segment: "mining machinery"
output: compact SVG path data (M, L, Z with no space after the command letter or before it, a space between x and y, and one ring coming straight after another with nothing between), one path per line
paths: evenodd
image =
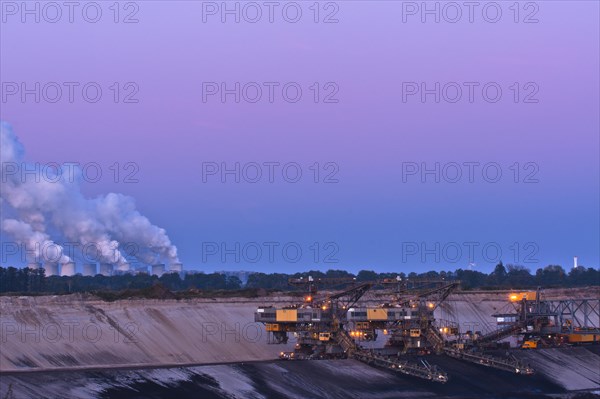
M257 309L255 320L264 323L271 343L287 343L289 333L294 333L298 341L293 353L282 352L280 358L287 359L352 358L362 362L391 370L396 372L443 383L447 381L447 374L436 366L423 361L418 363L395 357L385 355L377 351L364 348L356 341L373 341L377 338L376 329L379 325L366 320L362 322L370 325L360 330L349 329L357 321L349 322L348 317L361 297L379 282L357 283L342 291L317 298L314 291L310 291L303 303L278 308L270 307L261 307ZM378 309L373 309L376 314Z
M409 289L401 290L393 303L383 305L379 307L369 307L358 309L351 309L348 313L348 320L356 326L357 330L354 334L360 339L364 337L362 330L367 330L367 337L377 333L372 332L381 329L390 336L385 346L398 348L402 354L427 354L431 353L444 354L460 360L503 370L518 374L533 374L533 369L512 356L505 357L497 357L486 353L480 348L470 345L466 345L450 337L459 337L459 327L457 323L435 319L434 312L439 306L459 285L458 281L450 282L442 280L423 280ZM410 292L415 289L419 289L418 293Z
M508 294L508 303L504 310L493 315L497 322L497 329L483 335L473 334L466 339L462 338L447 340L446 345L442 350L446 355L484 365L517 373L532 374L534 370L528 365L521 364L513 355L506 358L498 358L486 354L487 350L496 347L498 342L511 337L519 337L522 349L533 349L568 345L591 344L600 342L600 299L575 299L557 300L543 299L543 290L539 288L535 291L515 292Z
M512 357L499 358L488 355L472 345L461 344L445 338L459 335L458 325L446 322L435 321L434 311L460 284L455 281L416 279L412 281L393 279L359 283L353 280L350 287L336 293L318 296L313 279L299 279L290 283L309 287L308 292L302 303L277 308L271 306L258 308L254 319L265 324L270 343L287 343L289 334L293 334L297 340L294 352L282 352L280 358L289 360L297 359L352 358L365 363L404 374L437 382L444 383L448 380L447 374L436 366L428 363L422 356L432 353L443 354L462 360L519 374L532 374L533 370ZM388 287L395 284L395 291L389 295L391 301L375 306L356 305L363 296L375 286ZM367 342L377 340L379 331L388 336L386 348L370 349L363 345ZM337 284L342 281L331 282Z
M368 322L374 322L377 318L377 311L381 312L387 315L383 328L391 335L386 345L400 347L403 353L414 352L432 351L440 353L444 345L444 340L439 331L434 316L435 309L459 286L459 281L447 282L443 280L421 280L419 285L411 289L406 289L397 294L395 300L390 304L385 304L379 309L366 309ZM458 326L446 327L446 333L458 332Z
M478 346L485 346L511 336L518 336L522 341L522 349L535 349L541 347L551 347L567 345L574 345L600 342L600 299L573 299L557 300L543 299L543 290L539 288L535 291L519 292L509 294L508 310L492 315L496 318L498 329L474 340L474 344Z

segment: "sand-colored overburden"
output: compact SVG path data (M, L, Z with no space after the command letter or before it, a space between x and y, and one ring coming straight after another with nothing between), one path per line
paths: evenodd
M266 344L266 337L263 326L253 321L253 313L260 302L245 299L216 301L199 299L191 300L147 300L139 299L108 302L84 298L78 295L56 297L0 297L0 321L2 329L2 349L0 353L0 372L73 368L158 366L163 365L221 363L275 359L283 347Z
M281 350L292 350L293 338L288 345L269 345L263 325L254 322L253 316L256 306L297 301L299 299L288 297L170 300L152 300L136 299L105 302L89 296L71 295L36 297L0 297L0 315L1 331L0 372L31 371L90 368L143 367L259 361L275 359ZM437 310L436 318L451 320L459 323L461 330L478 330L485 333L495 326L491 314L507 306L507 292L459 292L450 296L444 305ZM566 298L570 296L581 298L598 296L598 289L546 290L547 298Z

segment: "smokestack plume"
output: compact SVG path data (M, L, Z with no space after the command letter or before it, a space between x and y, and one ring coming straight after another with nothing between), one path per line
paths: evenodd
M83 248L94 248L99 262L119 265L127 262L123 252L125 246L136 250L130 256L148 265L160 260L171 263L178 263L177 250L163 229L154 225L137 210L133 198L121 194L111 193L93 198L85 198L81 192L82 172L75 165L63 166L60 173L56 173L57 168L52 168L40 176L22 175L21 170L36 170L36 164L27 164L24 159L24 148L10 126L4 122L0 122L0 158L2 162L2 179L0 183L0 203L2 218L0 222L0 229L22 246L26 247L28 256L32 262L46 261L64 264L72 261L58 242L76 242Z

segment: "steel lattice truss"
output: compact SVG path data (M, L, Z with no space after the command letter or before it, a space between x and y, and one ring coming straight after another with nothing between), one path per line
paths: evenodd
M600 333L600 299L583 299L581 300L567 300L545 301L540 301L539 309L546 315L550 317L555 317L560 326L567 327L569 333L575 333L580 331Z

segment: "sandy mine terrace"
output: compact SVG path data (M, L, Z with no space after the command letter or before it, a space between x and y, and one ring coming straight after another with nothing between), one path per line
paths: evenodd
M237 388L247 393L238 397L263 397L267 388L286 396L284 386L297 384L297 390L307 389L305 397L319 397L318 392L325 390L333 395L323 397L356 397L348 385L339 392L327 385L326 380L354 378L358 375L389 375L387 371L376 370L354 361L286 362L264 362L276 359L280 351L293 349L293 338L288 345L267 345L264 327L253 319L256 306L296 302L298 298L286 297L175 300L126 300L107 302L79 295L45 297L0 297L1 350L0 355L0 392L6 392L11 382L22 392L32 391L22 397L46 397L35 389L40 379L54 381L45 388L63 390L56 378L74 378L83 393L91 380L109 390L128 389L139 382L165 379L179 386L195 379L212 381L214 392L206 397L226 397L229 375L236 375L248 384ZM518 356L526 358L538 371L530 387L520 380L513 383L527 391L556 392L563 390L600 389L600 357L597 348L579 348L516 352ZM487 331L496 325L490 314L506 309L508 292L460 292L450 296L437 311L436 317L457 321L463 330L469 329ZM460 371L470 372L469 384L477 386L474 392L488 393L486 384L476 385L477 378L490 379L499 372L441 357L435 361L446 370L453 380L466 378ZM546 298L592 298L600 296L598 288L574 290L546 290ZM383 384L380 397L402 397L396 388ZM421 382L402 376L394 376L405 384L420 386ZM310 377L316 370L328 378L317 384ZM411 398L437 396L429 387ZM372 303L382 302L375 292L364 299ZM128 376L122 384L106 384L105 378L118 382L121 376ZM270 373L278 375L272 388L264 382L273 378ZM375 377L373 391L379 392ZM96 374L98 380L87 378ZM451 396L460 391L450 390Z
M129 300L110 302L82 298L78 295L55 297L0 297L0 314L2 350L0 354L0 372L84 368L129 367L194 364L226 363L276 359L283 346L266 345L266 334L262 325L254 322L254 312L261 301L235 300L217 301L200 299L187 301L165 300Z
M67 369L213 364L271 360L276 359L280 351L291 350L294 343L292 338L288 345L271 345L266 342L266 333L262 324L253 322L256 306L297 302L299 298L285 297L173 300L124 300L108 302L80 295L36 297L0 297L0 372L36 371ZM507 307L508 292L459 293L451 295L437 311L436 318L457 321L462 330L479 330L485 332L495 327L495 321L490 315ZM547 290L544 294L549 298L592 298L600 296L599 288L574 290ZM383 302L375 293L366 295L365 300L375 303Z

